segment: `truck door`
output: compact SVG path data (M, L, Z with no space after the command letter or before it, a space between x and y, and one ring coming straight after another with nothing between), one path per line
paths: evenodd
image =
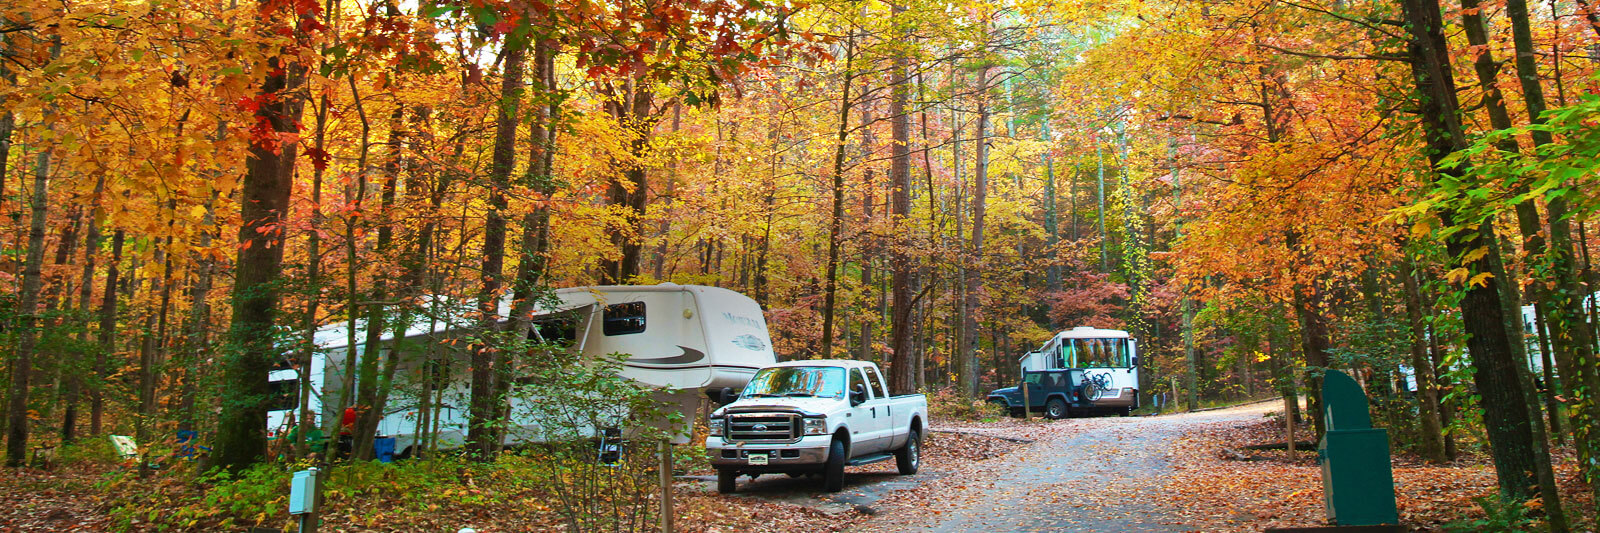
M903 409L896 409L894 403L890 398L884 380L876 367L864 367L869 386L875 396L875 411L869 411L869 414L876 414L875 418L881 422L880 447L885 450L897 449L903 442L904 432L909 422L909 412Z
M848 369L848 390L854 391L859 389L863 391L862 402L853 406L850 410L848 424L851 429L851 455L857 457L882 451L882 445L879 441L882 426L878 414L882 410L878 405L882 400L875 397L875 391L868 385L864 372L858 367Z

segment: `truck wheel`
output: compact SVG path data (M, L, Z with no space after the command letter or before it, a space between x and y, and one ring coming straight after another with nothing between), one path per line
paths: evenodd
M896 451L896 456L898 471L900 475L911 475L916 474L920 466L920 432L916 429L911 429L905 445L900 449Z
M844 467L847 461L845 442L836 439L832 442L824 471L824 491L829 492L838 492L842 490L844 482Z
M1046 405L1046 416L1051 419L1062 419L1067 417L1068 413L1068 407L1065 401L1060 398L1051 398Z
M733 494L736 490L736 482L738 475L737 471L719 469L717 472L717 488L719 493L724 494Z

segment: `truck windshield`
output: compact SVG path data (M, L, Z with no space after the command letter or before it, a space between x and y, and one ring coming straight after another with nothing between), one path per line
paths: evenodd
M833 367L773 367L761 370L752 378L742 393L744 397L768 397L787 396L826 397L833 398L842 397L844 390L845 374L843 368Z

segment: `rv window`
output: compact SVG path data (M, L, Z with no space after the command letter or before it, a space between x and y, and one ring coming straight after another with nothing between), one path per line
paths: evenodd
M628 303L614 304L606 306L603 313L603 334L609 336L643 333L646 328L646 307L644 302L630 302Z
M269 402L267 407L268 411L288 410L295 409L298 405L298 399L299 379L289 379L269 382Z
M535 320L528 334L528 339L553 344L569 345L576 340L577 319L569 314L564 314L560 316L542 318Z
M1072 344L1072 357L1074 361L1073 367L1089 368L1130 367L1127 346L1127 339L1114 338L1112 339L1073 339Z

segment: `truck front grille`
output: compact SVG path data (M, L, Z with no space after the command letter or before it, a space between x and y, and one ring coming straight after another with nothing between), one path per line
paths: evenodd
M735 414L728 417L727 439L734 441L779 441L799 438L801 429L800 417L789 414Z

